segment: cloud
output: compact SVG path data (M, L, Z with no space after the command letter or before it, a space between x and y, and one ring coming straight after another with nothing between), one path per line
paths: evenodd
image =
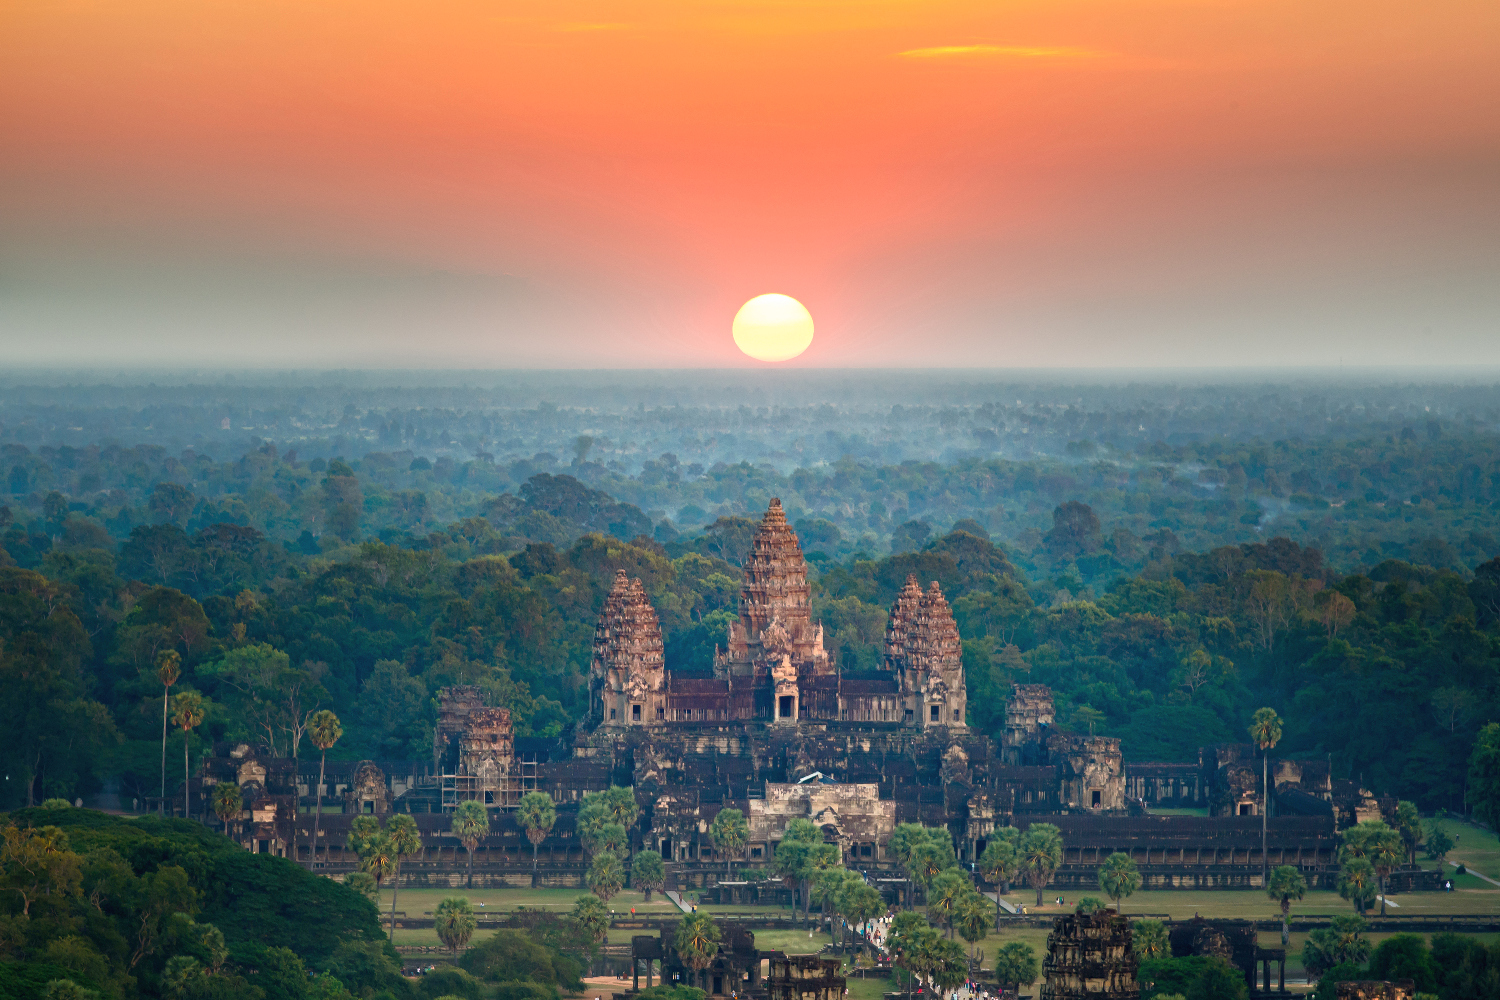
M1092 58L1102 54L1094 51L1072 47L1048 47L1004 46L988 44L937 46L907 50L897 54L903 57L914 58L951 58L998 57L1021 58Z

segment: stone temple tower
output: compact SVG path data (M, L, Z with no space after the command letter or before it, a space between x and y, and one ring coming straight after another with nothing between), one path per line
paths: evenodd
M935 580L924 593L914 575L909 575L891 610L887 628L885 657L887 669L897 677L906 723L921 727L966 725L966 689L962 661L961 641L949 605Z
M596 627L590 673L591 711L596 723L609 727L657 724L665 715L665 679L664 646L658 618L639 579L629 579L622 569L617 574Z
M754 536L745 562L738 621L730 623L726 649L715 656L714 670L716 678L747 678L755 687L774 686L772 716L778 721L793 721L806 714L803 700L812 679L832 677L837 673L823 646L822 628L811 621L807 566L796 536L787 522L780 500L773 498Z

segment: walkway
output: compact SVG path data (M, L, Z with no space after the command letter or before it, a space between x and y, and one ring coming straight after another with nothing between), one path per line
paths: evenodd
M1500 882L1476 871L1471 867L1465 866L1466 873L1470 874L1494 885L1500 888ZM1464 862L1460 862L1448 861L1449 866L1456 868Z
M672 890L668 890L664 893L670 901L674 903L682 913L692 913L692 908L691 904L685 903L678 892Z

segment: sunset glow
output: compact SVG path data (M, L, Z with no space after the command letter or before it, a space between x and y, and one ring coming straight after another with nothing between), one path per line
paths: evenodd
M0 19L0 274L0 344L14 361L62 356L183 361L215 350L258 363L339 360L355 349L385 363L748 365L722 330L750 288L798 288L819 305L819 338L795 365L909 365L934 365L1257 364L1272 356L1319 364L1367 351L1389 363L1430 360L1409 334L1431 326L1454 334L1452 361L1500 360L1492 330L1500 233L1492 166L1500 154L1500 7L1487 0L1404 3L1118 0L1001 4L964 0L856 0L852 2L536 0L426 4L397 0L205 5L170 0L100 3L9 4Z

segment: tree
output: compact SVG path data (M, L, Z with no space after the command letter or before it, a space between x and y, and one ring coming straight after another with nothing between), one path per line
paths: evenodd
M775 851L775 867L778 875L790 886L800 886L803 906L804 928L810 919L810 885L817 872L837 866L840 859L840 853L837 845L823 843L821 830L809 820L798 818L789 823Z
M394 864L392 879L391 937L394 941L394 925L402 862L405 858L418 852L422 847L420 832L413 817L408 814L399 814L391 817L387 824L386 835Z
M556 821L556 811L551 797L543 792L534 791L524 794L519 802L516 817L518 822L523 828L533 847L533 861L532 884L534 888L536 882L537 854L540 843L545 840Z
M1021 859L1021 870L1036 892L1036 905L1041 907L1043 889L1049 884L1062 862L1063 845L1060 831L1055 825L1043 823L1032 823L1025 832L1021 840L1018 853Z
M179 694L174 701L173 723L184 731L184 817L191 819L190 800L189 740L191 731L203 721L206 710L203 697L195 692L190 691Z
M580 836L584 847L592 854L607 852L622 856L628 853L628 835L624 826L618 823L610 822L591 827Z
M1040 965L1033 947L1020 942L1010 942L1000 948L993 963L996 979L1003 986L1011 990L1018 991L1021 986L1028 986L1036 981L1040 974Z
M1242 971L1221 956L1211 956L1205 963L1203 970L1198 977L1189 987L1185 1000L1245 1000L1248 996L1248 988Z
M1295 866L1281 865L1271 871L1267 886L1267 895L1273 900L1278 902L1281 913L1281 935L1283 948L1287 947L1289 941L1288 920L1292 900L1302 900L1307 890L1307 884L1305 879Z
M1103 724L1106 720L1105 713L1085 704L1074 709L1071 716L1072 723L1075 727L1086 728L1090 737L1094 736L1096 726Z
M311 866L316 867L317 851L320 835L321 811L325 795L326 753L341 737L343 733L340 721L335 713L326 709L315 712L307 722L308 736L312 743L319 748L321 754L319 780L315 795L315 822L313 842L311 853ZM472 849L470 855L472 863Z
M652 891L661 889L664 884L665 872L664 865L660 855L654 851L644 850L634 855L631 861L630 879L632 887L642 891L644 902L650 902Z
M396 860L389 835L384 831L379 830L378 826L374 832L361 835L356 831L352 831L351 841L357 842L356 850L360 859L360 869L374 880L377 901L380 888L395 870ZM356 816L356 823L362 819L369 819L373 821L373 817ZM392 922L394 922L394 893L393 896Z
M1470 756L1466 793L1466 802L1475 816L1493 830L1500 830L1500 723L1491 722L1480 730Z
M181 656L175 649L166 649L159 656L156 668L157 679L164 686L162 727L161 778L161 790L158 811L160 816L163 810L165 799L165 762L168 727L168 701L170 689L181 677Z
M1447 854L1454 847L1454 841L1442 825L1434 822L1427 829L1424 839L1425 852L1428 859L1444 862Z
M960 899L955 909L954 923L959 934L970 946L970 964L972 969L975 963L975 946L986 937L990 929L991 920L988 903L982 895L972 889Z
M1261 789L1262 849L1262 886L1267 884L1268 861L1267 850L1268 760L1269 752L1282 738L1282 726L1278 715L1273 709L1266 707L1256 711L1248 731L1252 741L1261 750L1263 769L1263 777Z
M925 975L929 969L933 950L940 939L940 935L920 914L907 910L897 914L892 923L887 938L887 947L892 956L893 963L909 973L907 994L911 995L912 980Z
M1373 866L1366 858L1359 857L1350 859L1343 864L1337 882L1338 891L1342 898L1351 901L1358 913L1363 914L1368 907L1372 903L1377 892L1377 876Z
M923 887L925 891L930 891L933 880L943 873L955 867L957 863L954 854L950 837L944 829L940 836L932 836L930 830L928 840L913 851L911 860L912 876L915 882Z
M591 891L605 904L624 887L624 874L620 859L617 855L607 851L601 851L593 858L586 876L586 883Z
M979 864L981 875L995 887L996 894L995 905L995 928L998 933L1001 927L1001 909L1000 898L1003 893L1008 892L1010 882L1016 877L1020 869L1020 859L1014 843L1007 839L996 837L988 842L981 856Z
M1382 916L1386 914L1386 880L1392 871L1398 867L1406 857L1405 845L1399 832L1388 827L1375 832L1370 841L1368 857L1377 874Z
M238 819L243 809L243 791L234 780L222 780L214 785L211 797L211 806L215 815L223 824L228 836L231 822Z
M345 887L358 893L373 902L378 904L378 895L379 887L374 877L368 871L358 870L346 875L343 883Z
M687 916L678 924L674 937L674 944L680 958L691 968L700 972L708 967L716 956L722 932L707 913L695 913Z
M1302 951L1302 964L1311 976L1318 976L1336 966L1347 963L1361 964L1369 957L1370 943L1362 936L1366 923L1362 917L1355 915L1341 915L1334 917L1329 928L1317 928L1310 933Z
M907 876L906 904L909 908L912 904L912 890L911 863L913 851L927 840L927 830L919 824L903 823L895 826L888 845L888 852Z
M945 995L966 981L968 974L968 958L962 946L957 941L940 938L932 949L928 959L928 974L931 982Z
M443 899L434 912L436 932L441 942L449 949L451 954L456 955L460 948L466 947L477 926L477 921L474 909L466 897L451 897Z
M835 911L837 897L844 887L854 882L863 882L862 877L840 866L822 870L815 873L811 886L811 897L818 903L823 914L831 916ZM830 921L830 936L836 936L835 929Z
M1121 909L1121 899L1130 897L1140 887L1142 880L1136 864L1125 852L1113 852L1099 869L1098 880L1101 890L1115 902L1115 908L1118 913Z
M929 884L926 895L928 918L948 930L948 938L952 937L957 907L965 894L974 891L968 879L958 869L949 869L934 876Z
M1160 920L1143 919L1132 922L1132 950L1145 961L1170 957L1170 946L1166 925Z
M726 808L719 811L709 829L709 835L716 849L725 860L727 873L732 881L733 876L732 867L733 860L741 855L748 842L749 828L742 812L734 808Z
M450 824L450 830L456 836L466 849L468 856L466 887L472 888L472 869L474 853L480 841L489 834L490 828L488 811L480 801L470 799L460 803L454 812Z
M1409 801L1398 801L1395 828L1400 835L1406 847L1408 860L1411 865L1416 866L1416 848L1422 837L1422 827L1418 810L1415 804Z
M605 903L593 895L583 895L576 898L571 918L574 924L583 936L595 945L601 943L606 939L609 927L610 917Z
M861 879L846 882L835 901L838 911L852 928L865 924L864 939L868 942L869 922L886 912L886 904L879 891Z

